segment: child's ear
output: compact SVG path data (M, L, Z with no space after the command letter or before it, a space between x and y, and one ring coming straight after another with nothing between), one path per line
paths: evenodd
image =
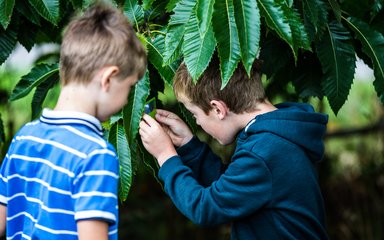
M101 80L100 78L101 89L105 91L108 91L110 87L111 81L112 78L118 74L119 70L120 69L116 66L106 66L101 70L100 74Z
M218 116L220 120L224 119L227 115L229 110L225 103L226 102L224 102L220 100L211 100L211 102L210 103L213 109L214 113Z

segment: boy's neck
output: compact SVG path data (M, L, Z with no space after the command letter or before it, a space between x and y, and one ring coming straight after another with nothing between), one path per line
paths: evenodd
M86 113L95 116L96 112L96 104L95 97L92 90L91 84L86 86L82 84L68 84L70 85L63 86L60 93L57 103L54 110L59 111L73 111Z
M263 114L276 110L278 109L266 99L264 102L260 103L257 105L257 109L251 112L247 112L240 114L236 115L238 116L239 124L241 129L246 127L247 124L251 121L257 116Z

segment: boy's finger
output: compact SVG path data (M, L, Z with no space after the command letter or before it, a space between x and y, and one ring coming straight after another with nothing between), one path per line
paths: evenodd
M154 126L152 125L156 124L156 122L152 117L147 114L144 114L142 118L143 121L149 126Z
M174 118L162 115L156 115L156 120L160 121L159 122L168 126L174 125L176 123L176 119Z

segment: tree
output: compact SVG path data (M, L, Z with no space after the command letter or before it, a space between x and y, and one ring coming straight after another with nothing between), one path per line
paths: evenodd
M215 53L219 56L222 81L222 88L226 85L237 65L242 64L249 74L256 58L263 60L263 71L268 80L267 93L271 95L286 93L286 86L291 83L294 87L294 96L303 100L313 97L326 98L336 115L347 99L354 77L356 57L360 58L374 70L375 80L373 84L380 100L384 103L384 24L383 0L213 0L114 0L114 4L121 8L132 23L139 37L148 50L148 70L145 76L133 90L130 96L129 104L106 125L109 131L108 138L117 148L121 163L121 180L120 197L122 201L126 199L132 179L135 163L139 158L151 165L150 158L142 148L137 138L138 126L144 107L146 99L164 91L164 84L171 86L174 73L181 61L185 62L195 82L206 68ZM88 6L92 0L18 0L0 0L0 65L6 60L18 42L29 51L34 44L49 42L60 43L62 30L74 12ZM22 98L36 88L32 102L32 117L36 118L41 113L41 105L47 93L59 80L58 65L38 64L29 73L21 78L10 97L11 101ZM184 110L187 121L189 115Z

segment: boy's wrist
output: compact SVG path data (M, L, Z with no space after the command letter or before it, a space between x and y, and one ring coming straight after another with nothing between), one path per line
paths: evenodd
M158 156L157 159L158 162L160 167L169 159L174 156L178 155L175 149L171 150L170 150L163 153Z

